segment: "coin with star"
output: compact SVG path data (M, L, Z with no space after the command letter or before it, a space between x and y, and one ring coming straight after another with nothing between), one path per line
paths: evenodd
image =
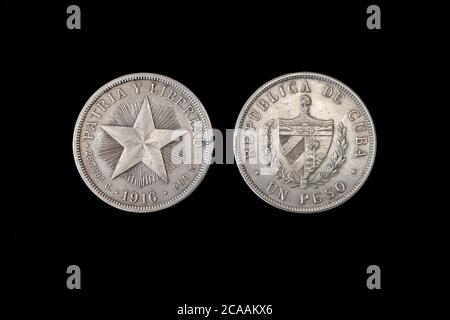
M73 141L73 148L76 165L81 176L86 184L100 199L117 208L132 212L152 212L170 207L188 196L198 185L205 175L212 159L213 141L211 125L207 114L201 102L188 88L176 81L165 76L149 73L138 73L120 77L104 85L88 99L81 112L76 123Z

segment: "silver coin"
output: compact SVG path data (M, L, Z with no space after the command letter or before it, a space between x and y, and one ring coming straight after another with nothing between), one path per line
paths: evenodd
M308 213L323 211L338 206L355 194L367 179L374 162L376 147L376 136L372 119L364 103L352 90L336 79L316 73L300 72L281 76L263 85L251 96L244 106L237 121L234 139L234 152L239 170L247 184L257 195L268 203L278 208L293 212Z
M84 105L76 123L73 141L73 148L76 164L80 174L86 184L100 199L117 208L133 212L150 212L160 210L173 205L185 198L197 187L206 173L211 160L213 147L211 125L203 105L191 91L178 82L165 76L148 73L138 73L124 76L111 81L95 92Z

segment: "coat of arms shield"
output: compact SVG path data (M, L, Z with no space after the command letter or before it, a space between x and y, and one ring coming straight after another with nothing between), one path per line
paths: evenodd
M281 156L281 163L285 168L289 168L292 173L298 177L300 188L308 188L308 178L318 169L328 152L333 138L334 126L333 120L323 120L312 117L309 112L309 108L311 104L311 98L307 95L300 96L300 115L291 119L278 119L279 147Z

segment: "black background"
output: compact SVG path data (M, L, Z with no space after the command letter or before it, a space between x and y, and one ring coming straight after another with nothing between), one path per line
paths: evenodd
M342 315L366 318L387 314L387 310L399 304L398 297L405 295L412 239L408 223L412 218L410 209L404 207L408 186L393 183L392 176L401 181L407 174L406 164L399 171L399 166L406 157L406 140L399 149L399 116L408 108L394 92L406 85L388 74L405 74L408 68L404 61L404 43L410 35L399 20L403 11L378 1L382 11L382 30L368 30L366 9L370 2L356 4L310 1L260 3L228 2L201 4L162 2L80 3L82 30L68 30L66 8L70 3L47 4L23 1L3 3L2 34L7 44L3 48L7 83L2 88L10 114L6 114L3 123L5 159L10 164L3 173L8 186L8 205L2 213L2 228L12 255L7 259L6 282L10 283L15 301L44 301L39 307L51 313L61 307L68 312L111 314L123 311L131 318L139 312L143 318L175 319L177 306L188 304L218 307L222 304L273 304L273 319L299 318L307 314L317 317ZM245 101L259 86L281 74L312 70L337 78L353 89L365 102L375 122L378 144L375 166L367 182L352 199L331 211L310 215L292 214L273 208L261 200L246 186L235 165L212 165L203 181L194 193L177 205L162 211L149 214L126 213L109 206L95 196L82 181L75 167L72 151L72 136L76 119L85 102L100 86L119 76L136 72L151 72L166 75L183 83L197 95L205 106L214 127L222 130L232 128ZM66 267L72 264L80 265L82 272L82 291L66 289ZM366 268L372 264L380 265L382 272L382 291L368 290Z

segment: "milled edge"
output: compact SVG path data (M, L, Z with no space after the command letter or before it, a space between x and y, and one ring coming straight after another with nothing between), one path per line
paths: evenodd
M109 82L98 89L87 101L83 107L77 119L74 132L73 143L74 158L78 170L83 180L91 190L101 199L105 202L119 209L131 212L142 212L144 213L158 211L171 206L186 198L197 186L203 179L207 172L212 158L213 140L209 135L212 129L211 122L203 105L199 99L186 87L177 81L166 76L152 73L135 73L119 77ZM89 111L99 97L109 90L121 84L136 80L144 80L157 81L171 86L178 90L188 98L199 114L204 127L206 127L204 140L209 142L206 144L201 166L197 174L189 185L180 193L170 199L155 205L143 206L137 206L123 203L111 197L103 192L92 180L86 172L81 156L80 137L82 129L82 125Z
M332 77L318 73L308 72L297 72L283 75L272 80L259 87L245 103L238 117L235 128L241 130L245 118L250 108L257 99L267 91L278 84L290 80L309 79L323 81L336 86L349 96L361 110L368 124L369 134L372 141L369 148L369 158L363 172L360 177L355 183L351 189L342 196L337 199L332 201L325 205L320 205L313 208L305 208L287 205L273 199L264 193L253 181L247 172L245 167L240 160L242 156L240 153L240 148L236 147L240 145L240 136L236 133L240 130L235 130L233 142L233 148L237 166L244 180L253 192L266 202L276 207L290 212L299 213L311 213L322 212L336 207L342 204L354 195L360 189L367 179L373 167L376 153L376 134L373 121L367 108L360 97L351 89L340 81Z

